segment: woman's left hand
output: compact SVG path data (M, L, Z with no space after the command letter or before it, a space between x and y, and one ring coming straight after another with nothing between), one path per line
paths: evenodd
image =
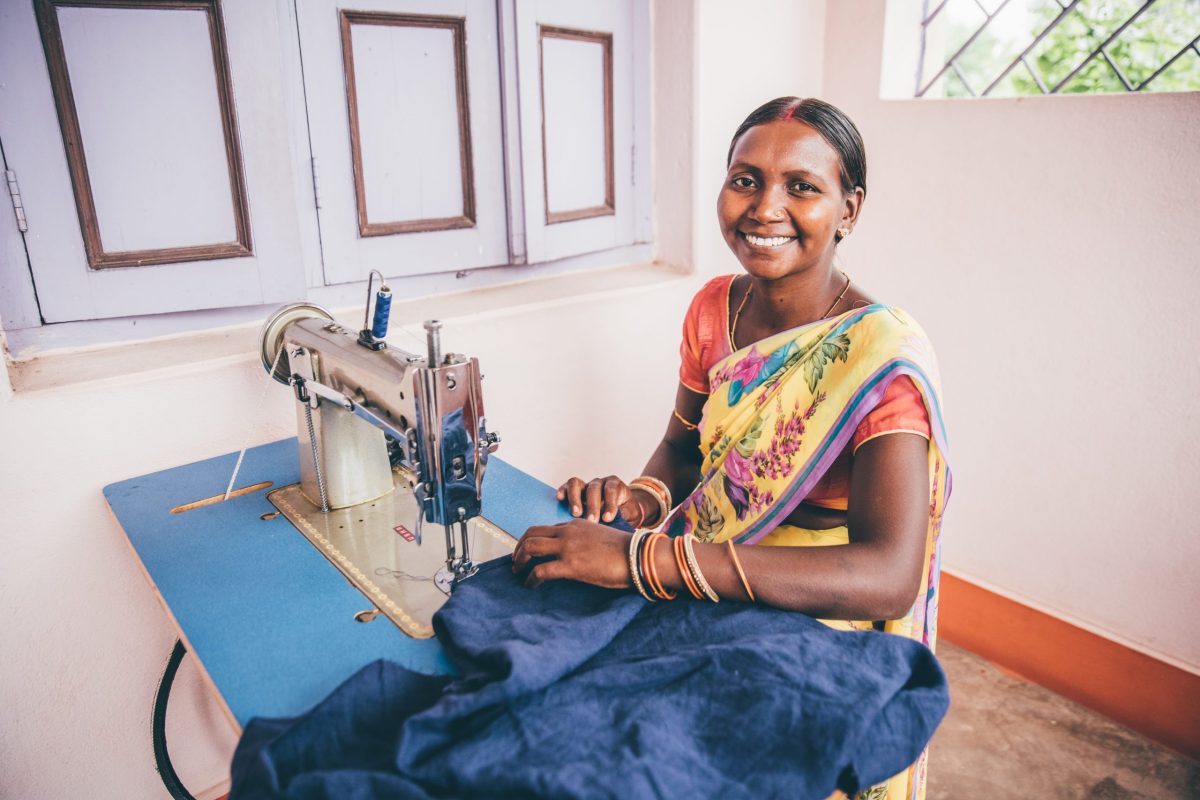
M632 586L628 560L629 534L583 519L548 526L534 526L528 529L513 553L513 571L518 574L527 567L531 559L548 558L532 568L525 580L525 587L533 588L548 580L571 579L603 587L620 589Z

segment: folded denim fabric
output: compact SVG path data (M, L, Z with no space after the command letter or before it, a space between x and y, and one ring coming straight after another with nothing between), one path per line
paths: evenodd
M617 798L686 797L826 799L836 787L851 794L907 769L925 747L949 706L945 676L931 651L914 641L879 632L836 631L803 614L732 602L648 603L638 595L560 580L528 591L511 572L511 558L483 564L479 573L459 586L433 623L458 676L428 676L380 660L361 670L305 715L285 720L254 719L247 726L233 759L231 800L250 798Z

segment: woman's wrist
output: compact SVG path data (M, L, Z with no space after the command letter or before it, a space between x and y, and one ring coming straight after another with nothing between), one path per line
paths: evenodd
M629 520L632 525L637 528L654 526L661 522L660 515L660 505L657 499L645 488L637 486L630 486L630 498L637 507L636 515L639 519Z
M629 482L630 491L638 490L639 494L645 495L653 501L652 510L646 509L639 498L639 505L646 512L642 525L651 524L656 525L664 521L673 505L670 490L662 480L650 475L642 475Z

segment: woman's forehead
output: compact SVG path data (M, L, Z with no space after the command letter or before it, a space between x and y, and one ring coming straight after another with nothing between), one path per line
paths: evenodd
M832 180L840 175L841 163L839 154L816 129L805 123L793 120L780 120L753 127L739 139L732 153L731 164L740 163L766 170L785 172L801 170L816 173L827 173Z

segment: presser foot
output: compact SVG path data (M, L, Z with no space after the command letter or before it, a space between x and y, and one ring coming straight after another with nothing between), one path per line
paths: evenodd
M453 566L447 565L438 570L434 577L434 584L447 595L451 595L455 584L473 576L478 572L479 566L472 562L454 564Z

